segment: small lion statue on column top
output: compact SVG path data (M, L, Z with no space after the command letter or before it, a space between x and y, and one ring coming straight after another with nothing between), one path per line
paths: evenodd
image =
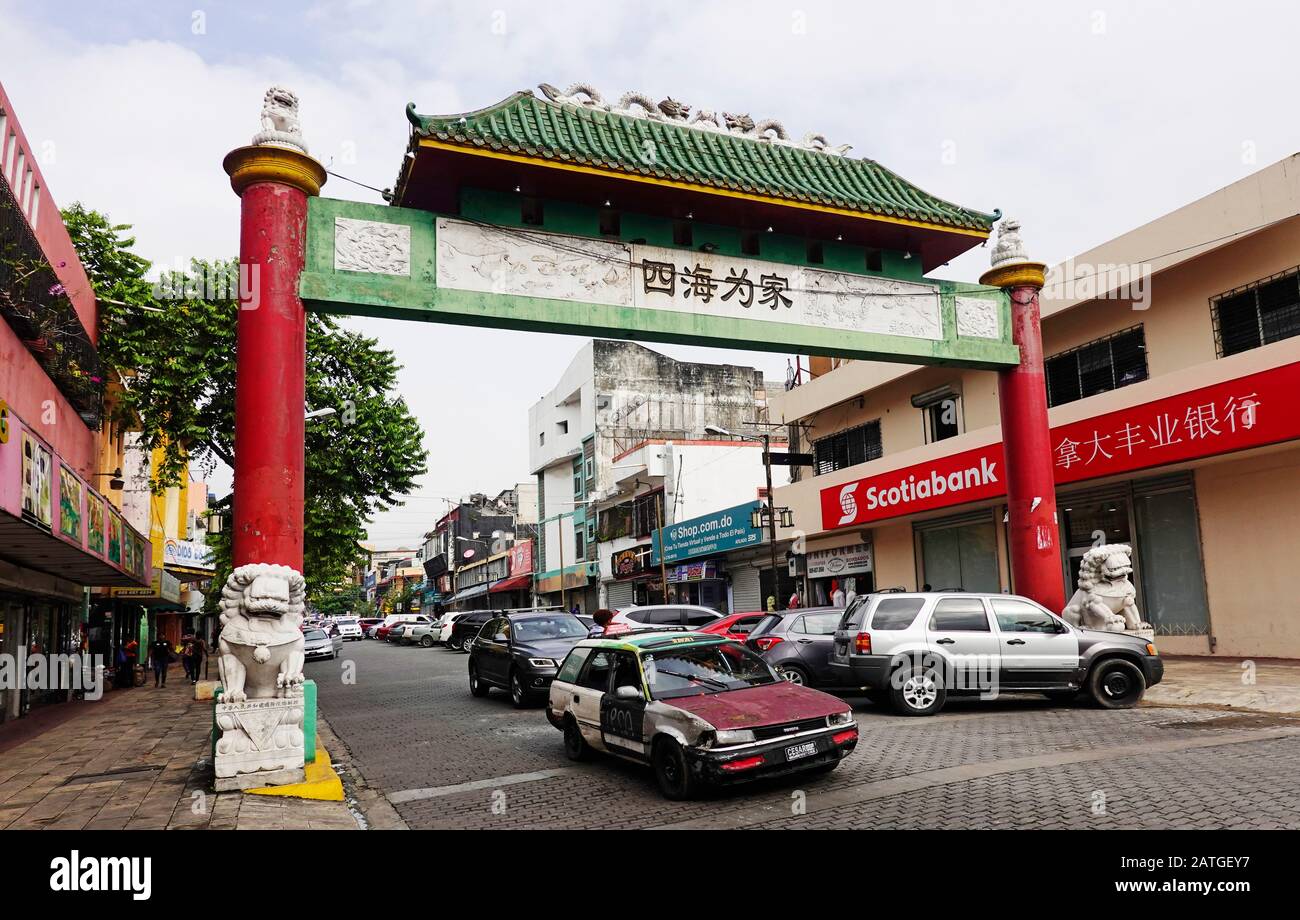
M233 571L222 590L219 645L219 668L223 686L222 703L232 703L287 696L300 689L303 682L304 642L301 626L305 604L305 582L302 575L288 566L256 563L241 566Z
M297 95L286 87L276 85L269 88L264 95L261 117L262 130L253 137L253 145L267 144L290 147L307 154L307 148L303 137L299 116L299 101Z
M1117 632L1150 629L1150 624L1142 620L1135 602L1136 590L1129 577L1132 573L1131 546L1118 544L1097 546L1089 550L1082 559L1077 590L1062 613L1062 618L1073 625L1094 629Z

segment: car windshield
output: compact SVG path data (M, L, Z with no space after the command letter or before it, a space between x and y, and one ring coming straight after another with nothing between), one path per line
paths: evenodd
M314 628L306 631L303 639L316 641L325 640L327 637L323 630Z
M713 644L668 648L643 655L642 661L647 684L654 699L662 699L698 695L774 683L779 680L765 661L744 647L733 643Z
M567 614L533 617L516 620L513 624L514 637L517 642L530 642L554 639L586 637L589 630L577 617Z
M358 623L358 620L354 618L341 618L335 621L337 625L354 625Z

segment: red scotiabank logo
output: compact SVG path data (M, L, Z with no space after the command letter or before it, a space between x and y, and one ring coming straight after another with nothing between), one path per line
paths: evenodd
M1055 480L1058 485L1160 466L1267 445L1300 437L1300 412L1294 408L1294 394L1300 390L1300 364L1292 364L1051 429ZM821 490L822 526L826 530L854 526L943 507L1000 497L1006 494L1005 456L1001 442Z

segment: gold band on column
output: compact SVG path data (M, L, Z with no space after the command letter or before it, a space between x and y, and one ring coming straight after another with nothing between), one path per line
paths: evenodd
M1040 289L1045 285L1046 264L1034 262L1018 262L990 269L979 278L981 284L1005 289L1024 286L1031 286Z
M317 196L327 177L324 167L311 156L289 148L270 145L256 145L237 148L229 153L223 160L223 167L230 177L232 187L237 194L241 194L252 183L265 181L281 183L301 190L309 196Z

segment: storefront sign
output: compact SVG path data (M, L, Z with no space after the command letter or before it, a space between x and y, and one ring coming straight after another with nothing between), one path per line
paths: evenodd
M667 583L676 584L717 579L718 575L715 563L711 562L699 562L685 565L675 566L667 571Z
M868 573L873 571L873 560L872 547L868 545L860 545L823 550L807 553L808 578L819 578Z
M214 570L214 564L212 556L212 550L204 544L192 541L184 541L169 539L164 543L163 556L163 564L193 569Z
M84 491L81 482L69 468L60 463L59 468L60 497L59 504L60 508L59 529L60 533L80 544L82 540L82 503Z
M533 572L533 540L525 540L514 545L510 550L508 571L510 575L521 575Z
M104 501L91 493L88 497L87 506L87 545L89 550L101 556L105 553Z
M751 514L758 506L757 501L744 504L663 527L664 539L663 559L669 563L694 557L724 553L734 549L755 545L763 540L763 530L751 525ZM653 535L651 564L656 565L661 561L660 533L657 529Z
M149 587L127 588L115 587L110 589L110 596L117 598L126 598L144 601L154 600L175 603L179 603L181 590L180 582L175 576L158 569L154 569L152 581Z
M1291 405L1300 383L1299 362L1051 429L1056 483L1060 485L1178 463L1300 438L1300 415ZM929 510L999 497L1006 494L1004 448L1002 442L821 490L822 529L850 527Z
M22 441L22 512L29 520L48 530L52 528L52 453L24 430Z
M646 571L649 565L650 554L648 545L625 549L611 554L611 571L614 577L619 578L630 577Z

